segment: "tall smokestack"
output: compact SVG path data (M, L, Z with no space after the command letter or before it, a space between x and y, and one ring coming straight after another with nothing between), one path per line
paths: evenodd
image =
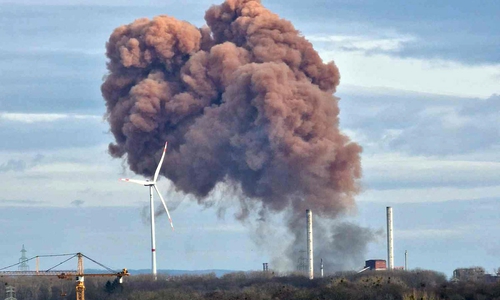
M306 210L307 220L307 242L308 262L308 269L309 279L313 279L314 277L313 256L313 239L312 218L312 214L311 210Z
M387 207L387 237L388 265L388 270L392 270L394 267L394 261L393 240L393 218L392 207Z
M409 251L405 250L405 271L408 271L408 252Z
M324 270L323 259L321 259L320 268L320 275L322 279L324 276Z

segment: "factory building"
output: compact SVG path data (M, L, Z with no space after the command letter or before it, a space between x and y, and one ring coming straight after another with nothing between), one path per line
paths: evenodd
M469 268L458 268L453 271L453 275L451 280L455 282L462 281L474 281L493 282L497 282L500 280L500 276L497 274L486 274L484 267L471 267Z
M369 260L365 261L365 268L367 268L370 270L386 270L387 268L386 260L376 259L371 259L373 260Z
M481 267L472 267L470 268L459 268L454 270L453 273L453 279L463 281L476 281L482 279L485 275L485 269Z

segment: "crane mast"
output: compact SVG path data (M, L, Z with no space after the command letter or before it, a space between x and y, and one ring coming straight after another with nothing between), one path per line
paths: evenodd
M84 278L83 273L84 275L83 260L83 255L80 253L78 253L78 263L77 270L78 274L76 277L76 300L84 300L85 289L84 282Z

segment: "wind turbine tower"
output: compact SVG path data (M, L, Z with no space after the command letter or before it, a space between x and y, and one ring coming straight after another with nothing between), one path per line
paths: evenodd
M142 185L149 187L150 210L151 230L151 244L152 266L152 273L156 281L157 276L156 259L156 252L155 229L155 224L154 217L155 215L154 210L153 193L153 189L155 190L159 197L167 214L172 230L174 229L173 223L167 207L166 203L163 198L156 185L156 182L162 165L167 148L167 143L166 141L160 161L155 172L154 176L152 180L147 180L123 179L119 179L123 181L134 183Z

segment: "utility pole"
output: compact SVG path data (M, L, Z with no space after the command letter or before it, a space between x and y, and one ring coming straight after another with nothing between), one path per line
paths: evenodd
M300 272L306 272L307 268L306 258L305 255L306 251L305 250L301 250L300 252L299 250L299 256L297 264L297 270Z

